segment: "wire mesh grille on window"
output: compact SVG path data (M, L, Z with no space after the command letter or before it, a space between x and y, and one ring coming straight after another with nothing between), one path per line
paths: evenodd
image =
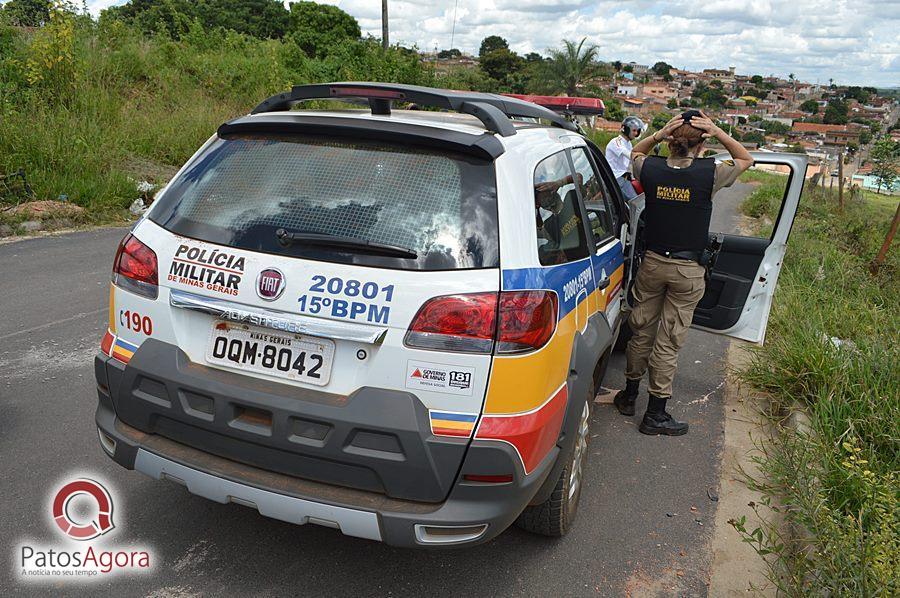
M185 176L189 182L179 207L180 216L193 221L226 228L237 233L250 227L266 225L295 232L319 233L361 239L409 248L423 254L443 246L455 254L461 234L461 185L459 167L451 158L404 148L305 139L301 142L272 139L235 139L225 144Z

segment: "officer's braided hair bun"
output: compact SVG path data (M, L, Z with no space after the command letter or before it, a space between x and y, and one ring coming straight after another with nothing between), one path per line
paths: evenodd
M668 141L670 155L677 157L687 157L691 151L704 141L703 136L703 131L686 123L677 128L671 133L671 137Z

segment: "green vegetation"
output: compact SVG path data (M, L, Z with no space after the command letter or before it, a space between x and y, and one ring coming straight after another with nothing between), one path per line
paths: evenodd
M137 195L135 181L164 182L223 122L247 112L261 100L294 84L333 80L375 80L466 88L471 81L438 78L412 52L396 47L384 51L377 40L346 37L320 58L314 44L306 52L294 38L297 28L282 39L262 39L220 27L206 28L195 18L176 39L166 27L148 36L137 26L117 18L102 17L98 23L68 10L55 10L48 24L33 32L0 23L0 167L0 174L25 169L36 199L56 199L63 194L73 203L87 208L86 221L97 222L120 218ZM20 201L0 189L0 206Z
M819 105L817 101L813 99L808 99L799 105L800 110L807 112L811 114L817 114L819 110Z
M740 207L744 214L753 218L770 218L769 223L771 223L772 214L776 215L782 200L787 182L787 176L756 169L743 172L738 180L742 182L758 185L744 201Z
M896 341L900 332L900 254L895 247L877 276L870 275L868 266L883 240L896 207L846 197L844 210L839 213L835 194L819 188L806 190L793 230L770 319L766 345L754 349L751 361L741 378L770 395L777 416L802 406L809 419L806 427L778 426L772 443L762 446L762 478L754 483L766 498L755 509L776 511L782 523L748 531L745 520L731 522L771 566L771 578L787 596L896 596L900 590L900 370L900 348ZM774 220L779 205L761 197L775 185L771 175L750 174L762 185L744 204L744 212Z
M879 193L882 189L890 191L894 189L895 183L900 177L900 143L892 141L890 137L885 136L879 139L874 145L871 152L872 167L872 175L876 178Z
M125 4L104 10L104 19L121 20L135 26L146 34L150 35L164 30L169 35L177 39L186 34L194 23L199 23L205 30L219 27L261 38L281 38L292 28L290 15L280 0L204 0L198 3L190 0L167 0L163 2L152 0L132 0Z
M823 122L827 124L846 124L848 121L848 106L846 102L834 99L829 101L826 107L823 118Z
M663 61L661 61L654 64L651 69L655 74L661 77L669 74L671 69L675 67Z
M546 66L546 73L552 85L561 89L569 96L575 96L579 85L597 74L596 58L598 51L597 46L591 45L585 46L586 38L582 38L577 44L573 41L563 39L563 48L551 50L549 60Z

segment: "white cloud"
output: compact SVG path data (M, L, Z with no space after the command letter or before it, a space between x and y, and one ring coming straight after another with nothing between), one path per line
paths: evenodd
M545 51L560 44L563 38L578 39L587 35L589 42L599 45L601 58L652 64L658 60L693 69L734 66L743 74L795 74L800 80L824 82L831 78L840 83L891 86L900 85L900 45L897 41L897 31L900 27L900 2L885 0L834 1L794 0L790 2L714 0L700 3L690 0L612 2L577 0L458 0L453 46L476 54L482 38L494 34L504 36L516 52ZM454 1L432 2L412 0L388 0L392 41L430 50L449 48L453 27ZM328 0L359 19L364 32L381 37L380 4L375 0Z

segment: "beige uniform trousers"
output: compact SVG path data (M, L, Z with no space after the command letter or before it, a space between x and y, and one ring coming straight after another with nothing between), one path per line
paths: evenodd
M677 365L677 356L686 336L696 306L704 294L705 286L705 268L695 262L670 258L648 251L639 269L634 289L634 306L628 321L633 333L627 347L626 379L639 380L649 368L649 392L654 395L667 398L672 395L672 385Z

